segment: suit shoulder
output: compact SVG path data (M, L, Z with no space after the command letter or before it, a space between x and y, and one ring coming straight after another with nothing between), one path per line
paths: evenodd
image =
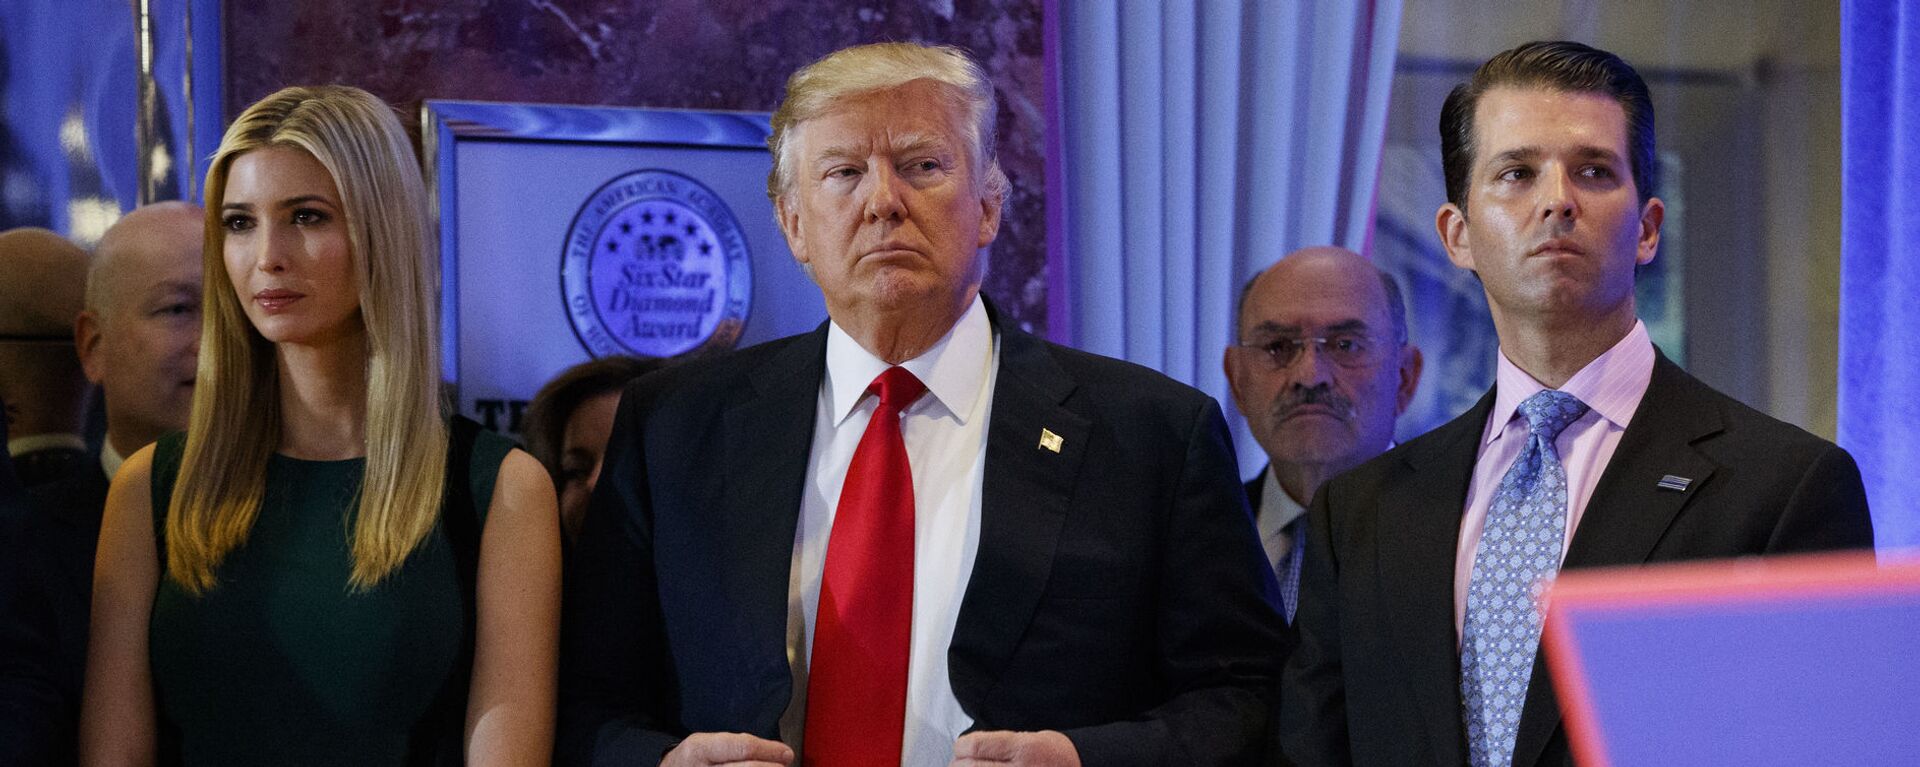
M1724 432L1716 439L1703 444L1703 449L1736 452L1743 455L1771 455L1795 463L1810 461L1830 451L1843 450L1829 440L1749 406L1682 371L1684 384L1691 389L1690 396L1695 399L1695 404L1650 402L1637 417L1643 415L1660 419L1665 409L1709 404L1722 415Z
M808 333L768 341L741 349L698 355L649 373L629 383L622 396L643 403L690 396L710 399L714 394L745 383L749 374L792 346L807 339Z
M1477 453L1477 439L1483 430L1487 415L1484 407L1476 406L1444 424L1396 445L1385 452L1329 480L1327 484L1361 488L1375 488L1401 474L1410 464L1431 461L1465 450Z
M1132 362L1080 350L1035 338L1050 357L1081 386L1105 396L1197 406L1203 403L1214 403L1213 398L1200 390L1172 378L1157 370Z

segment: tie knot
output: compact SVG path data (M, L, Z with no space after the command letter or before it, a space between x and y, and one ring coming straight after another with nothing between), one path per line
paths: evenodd
M1561 391L1548 389L1541 391L1529 397L1519 405L1518 410L1527 419L1531 434L1541 437L1550 442L1556 439L1567 426L1587 413L1590 407L1574 396Z
M879 408L897 411L902 411L920 397L926 390L925 384L903 367L895 366L889 368L874 379L866 391L879 396Z

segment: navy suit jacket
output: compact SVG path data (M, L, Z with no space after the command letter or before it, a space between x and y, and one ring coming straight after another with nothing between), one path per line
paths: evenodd
M1001 353L986 441L980 543L947 658L954 694L979 729L1062 730L1087 764L1235 764L1258 758L1278 673L1282 630L1274 583L1258 547L1219 407L1205 395L1138 366L1060 347L1006 327L989 306ZM564 605L559 762L574 764L652 764L689 732L739 731L774 740L793 693L786 643L790 564L825 360L826 324L814 332L650 374L623 395L603 469L568 576ZM1040 448L1043 427L1064 438L1058 453Z
M1299 765L1464 765L1466 761L1453 590L1458 530L1483 429L1495 397L1490 390L1473 409L1447 424L1327 483L1310 504L1309 556L1304 560L1298 628L1301 640L1286 669L1282 723L1287 756ZM1719 394L1659 354L1646 394L1596 485L1562 564L1569 569L1873 546L1872 528L1858 468L1844 449ZM1543 653L1537 653L1516 738L1515 766L1573 764ZM1693 480L1683 492L1657 487L1666 474Z

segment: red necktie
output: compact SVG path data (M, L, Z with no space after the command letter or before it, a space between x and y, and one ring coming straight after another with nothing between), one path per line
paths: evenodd
M831 530L817 612L809 676L802 763L811 767L859 767L900 764L903 739L913 596L914 554L914 501L911 471L900 429L900 413L925 392L925 385L904 368L890 367L866 389L880 399L850 463Z

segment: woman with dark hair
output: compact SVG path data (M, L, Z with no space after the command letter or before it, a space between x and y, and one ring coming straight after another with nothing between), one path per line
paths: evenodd
M577 538L584 513L599 474L621 390L630 381L664 366L668 360L625 356L611 356L580 363L565 370L541 388L528 407L523 433L528 451L545 467L559 492L559 511L568 542Z

